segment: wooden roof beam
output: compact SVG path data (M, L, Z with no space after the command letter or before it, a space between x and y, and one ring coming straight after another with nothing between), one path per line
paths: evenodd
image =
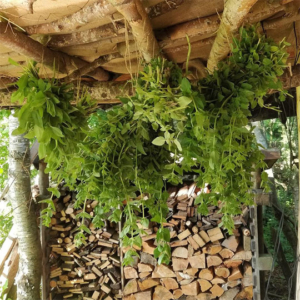
M12 28L11 24L5 23L0 23L0 41L2 45L35 61L41 63L50 68L55 68L59 72L66 74L70 74L77 69L85 66L90 64L82 60L57 51L52 50L44 46L38 42L32 39L25 34L21 32L17 31ZM98 67L93 73L94 78L100 81L107 81L109 78L109 74L104 70Z
M5 0L0 2L0 10L3 10L15 7L16 9L16 7L27 10L28 11L32 14L33 12L33 4L38 0L24 0L20 1L12 0Z
M90 93L92 98L96 100L99 105L110 104L116 104L121 103L117 96L133 95L134 91L132 85L129 83L114 81L110 81L106 82L97 82L92 85L87 87L87 92ZM300 65L293 67L292 70L293 76L290 76L289 70L286 70L284 74L280 78L283 83L283 87L288 90L292 88L296 87L300 85ZM11 91L5 92L0 92L0 107L5 107L7 108L17 106L19 105L15 103L11 103L10 96L11 98ZM81 85L82 88L82 82Z
M150 62L152 58L157 56L159 52L159 47L156 38L155 38L150 20L140 0L109 0L112 5L123 15L125 19L129 24L133 35L136 40L138 50L140 51L146 62Z
M197 40L204 39L216 35L218 28L219 28L222 14L216 14L211 16L200 18L173 26L166 29L166 34L170 39L165 39L164 44L165 47L175 46L179 46L179 42L182 40L186 44L186 35L188 35L192 41L194 39L191 37L197 37ZM255 5L249 14L245 17L244 23L251 24L259 22L266 18L275 14L282 11L285 11L291 7L291 5L282 5L278 2L274 2L270 3L267 1L260 1ZM277 18L273 20L277 23Z
M58 20L53 22L30 26L26 27L27 34L50 34L57 33L61 34L70 32L79 31L78 29L84 25L89 23L99 21L98 26L110 23L113 20L112 15L117 11L113 6L109 4L107 0L100 0L92 4L85 6L77 12L71 15L66 16Z
M239 29L250 10L257 1L258 0L225 0L225 5L219 29L208 59L207 66L210 73L216 68L218 63L226 57L230 51L230 45L232 41L233 34Z

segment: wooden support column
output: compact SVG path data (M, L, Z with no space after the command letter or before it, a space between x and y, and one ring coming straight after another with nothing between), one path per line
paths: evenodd
M298 200L298 237L297 256L298 260L297 265L297 270L296 289L296 300L300 300L300 262L299 258L300 252L300 197ZM298 133L298 150L300 154L300 87L299 85L296 89L297 101L297 115ZM300 184L300 179L299 181L299 186ZM299 175L300 177L300 173L299 171Z
M46 300L49 295L49 282L48 278L50 273L48 267L49 247L47 247L47 228L42 224L42 220L41 218L40 225L40 236L42 252L42 300ZM46 164L44 161L40 161L42 162L39 162L39 180L38 182L40 194L40 198L47 198L49 197L49 193L47 189L49 188L49 174L45 174ZM42 211L42 209L46 208L46 204L44 202L40 207Z

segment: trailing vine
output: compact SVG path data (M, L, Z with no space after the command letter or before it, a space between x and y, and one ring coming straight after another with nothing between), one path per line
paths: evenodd
M264 168L263 158L248 121L250 109L257 105L264 106L263 98L270 89L282 90L281 82L276 78L283 73L287 56L284 49L287 44L283 41L278 45L265 37L257 34L256 28L246 29L241 29L239 38L234 39L231 56L218 65L218 70L196 83L188 80L177 65L164 59L157 58L151 61L133 82L137 94L131 97L120 97L123 105L114 107L108 111L98 110L93 115L94 106L88 95L84 95L73 107L70 102L75 96L72 87L55 80L41 80L35 68L30 68L17 83L19 89L14 94L12 100L27 99L26 103L17 114L21 124L16 134L27 133L27 137L36 136L42 146L39 153L48 164L47 169L58 182L64 180L68 186L77 191L76 207L84 207L87 199L99 200L92 223L97 227L103 226L105 218L117 222L124 216L124 223L121 235L123 247L130 247L124 258L124 265L132 264L134 256L139 256L133 248L142 246L141 235L148 226L150 221L164 223L168 210L166 184L180 184L186 171L198 174L197 183L200 188L207 183L211 184L212 193L199 195L195 202L199 205L199 212L204 214L208 212L208 205L222 203L220 211L223 215L222 226L231 232L234 226L231 216L239 213L241 204L252 204L251 187L251 172L258 168ZM160 263L169 263L171 254L169 245L170 233L168 229L161 226L157 233L157 247L154 254ZM78 246L85 241L84 231L89 231L83 221L75 240ZM44 214L44 223L48 223L51 212L51 202ZM83 211L78 218L92 218ZM262 173L263 184L267 183L267 175ZM284 91L281 97L284 101Z

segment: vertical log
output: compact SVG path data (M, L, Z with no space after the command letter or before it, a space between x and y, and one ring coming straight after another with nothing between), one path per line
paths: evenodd
M18 119L11 115L9 119L9 136L10 140L9 149L9 177L13 179L13 183L10 188L8 195L11 202L14 213L14 224L17 230L19 245L19 254L20 256L18 273L16 278L18 299L31 299L40 300L41 262L41 251L37 224L35 212L35 206L31 199L30 166L30 161L29 140L22 135L14 136L12 133L19 125Z
M49 286L48 276L49 272L48 263L48 256L47 249L48 251L46 235L47 229L42 223L42 218L40 221L40 236L42 252L42 300L46 300L49 295L49 290L48 286ZM46 164L44 161L40 161L42 162L39 162L39 179L38 183L39 187L40 195L43 198L50 194L49 193L47 189L49 188L49 174L45 174ZM41 206L41 210L45 208L46 208L46 206L44 202Z

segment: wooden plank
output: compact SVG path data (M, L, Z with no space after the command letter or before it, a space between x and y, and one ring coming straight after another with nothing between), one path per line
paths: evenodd
M3 285L7 280L8 282L8 286L6 292L6 293L10 293L9 292L14 283L16 274L17 274L19 263L18 244L17 242L16 242L9 256L4 265L3 271L0 277L0 284Z
M0 253L0 274L2 273L4 265L12 250L17 240L16 231L16 230L15 226L13 226L8 235L1 248Z
M298 133L298 153L300 153L300 87L299 85L296 89L296 93L297 111L297 115ZM300 300L300 260L298 259L297 275L296 280L296 300ZM299 257L300 253L300 195L299 193L298 208L298 238L297 253L297 257ZM299 181L299 189L300 187L300 179ZM300 172L299 174L299 180L300 178ZM298 158L299 160L299 155Z

